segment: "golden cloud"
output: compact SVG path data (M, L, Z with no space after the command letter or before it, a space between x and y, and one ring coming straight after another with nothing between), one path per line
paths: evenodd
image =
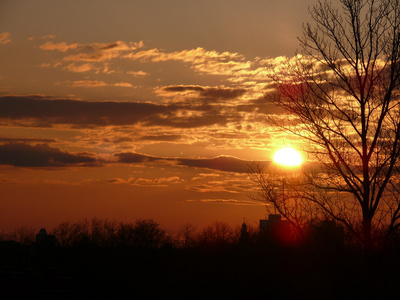
M129 83L125 82L118 82L120 83L115 83L114 86L121 87L133 87L133 85Z
M78 81L74 81L71 86L72 87L103 87L107 86L124 87L133 87L133 85L129 83L125 82L121 82L110 84L107 83L103 81L93 80L80 80Z
M80 80L78 81L74 81L71 86L74 87L100 87L107 86L108 84L102 81L92 80Z
M0 33L0 44L5 44L11 42L11 37L10 39L11 34L8 32L2 32L4 33Z
M69 50L78 48L80 44L76 43L72 44L68 44L64 42L59 43L47 42L39 46L40 49L48 51L52 51L56 50L61 52L65 52Z
M164 52L156 48L128 54L123 57L125 57L134 60L139 60L143 62L149 61L153 62L176 61L180 61L191 64L193 69L198 72L217 75L231 75L235 71L245 69L249 69L253 63L245 61L245 57L241 54L228 52L223 52L221 53L213 50L209 51L203 48L199 47L198 48L173 52Z
M81 65L77 65L73 63L72 63L62 68L65 70L66 70L79 73L86 72L93 70L95 68L93 64L89 63L85 63Z

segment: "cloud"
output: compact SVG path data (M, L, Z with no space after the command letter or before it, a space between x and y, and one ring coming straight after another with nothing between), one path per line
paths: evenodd
M246 89L240 88L213 87L205 87L189 85L176 85L170 86L162 87L161 92L163 91L169 93L184 93L188 92L190 93L195 92L201 98L209 98L213 100L225 100L236 99L240 97L246 93Z
M6 138L2 137L4 138L0 138L0 143L38 143L36 142L43 143L53 143L57 141L55 139L39 138Z
M134 163L151 162L159 160L161 160L163 159L159 157L155 157L147 155L136 153L126 152L128 153L117 153L114 155L118 158L118 162L123 163Z
M108 180L107 179L107 183L116 184L126 184L138 186L164 187L166 187L172 184L176 184L181 183L185 180L182 179L178 176L173 176L169 177L165 177L149 179L150 178L138 178L136 179L132 177L126 180L121 178L112 178Z
M69 50L78 48L80 44L76 43L72 44L68 44L64 42L59 43L47 42L39 46L40 49L48 51L55 51L65 52Z
M40 38L42 39L55 39L56 37L56 35L52 34L47 34L49 35L45 35Z
M227 156L221 156L207 159L207 158L192 159L182 158L172 158L151 156L143 154L128 152L123 153L116 153L115 155L117 158L119 163L141 163L145 162L166 161L175 162L177 165L195 168L202 168L222 171L227 172L243 173L248 174L250 166L253 162L239 159L235 157ZM260 162L264 166L268 166L271 162Z
M8 143L6 144L0 145L0 164L5 165L11 165L19 167L56 167L79 166L94 166L98 164L95 158L87 153L70 153L57 148L51 147L46 144L39 144L34 146L23 143Z
M286 114L287 112L281 108L274 105L270 103L263 97L259 97L259 98L250 100L245 103L240 104L236 106L236 110L239 112L253 113L257 113L257 115L261 115L264 119L265 121L265 117L266 115L275 114Z
M137 102L97 101L82 101L66 99L56 99L39 96L4 96L0 98L0 124L17 126L50 127L62 124L70 125L73 127L114 126L139 124L143 126L165 126L175 128L196 128L204 126L219 125L226 125L232 117L237 117L239 116L226 115L222 114L219 107L215 107L204 105L196 106L192 106L188 104L171 104L165 105L149 103ZM87 86L100 87L106 84L100 81L76 81L75 86L80 87Z
M162 187L166 187L171 184L176 184L181 183L184 181L178 177L180 176L172 176L170 177L164 177L152 179L143 178L139 178L135 180L130 182L130 184L138 186L143 186Z
M117 82L119 83L115 83L114 86L121 87L133 87L133 85L129 83L125 82Z
M132 75L136 77L139 77L151 75L149 73L142 71L128 71L127 74Z
M57 51L64 52L77 49L79 53L80 52L84 52L88 53L93 52L110 52L131 51L143 47L143 42L131 42L127 43L122 41L118 41L110 43L78 43L68 44L65 42L55 43L51 42L47 42L39 46L40 49L48 51Z
M252 162L239 159L234 157L228 156L220 156L215 158L207 159L187 159L183 158L178 160L178 164L189 167L204 168L218 170L228 172L245 173L249 173L249 164Z
M208 181L207 183L194 185L195 184L189 185L185 189L192 190L198 192L204 193L213 192L222 192L227 193L240 194L248 192L248 191L253 189L253 186L249 185L245 185L243 184L243 180L239 181L240 182L229 180L223 180L219 181Z
M198 202L196 201L211 203L218 203L236 205L252 205L261 206L259 205L265 206L265 203L261 203L256 201L248 200L228 199L217 198L214 198L210 199L192 200L188 200L186 201L193 202Z
M140 140L147 141L168 141L168 142L180 140L183 136L182 135L170 134L162 134L160 135L146 135L141 137Z
M132 142L133 140L132 138L128 137L117 137L119 138L114 138L110 140L111 139L104 139L105 142L117 144L122 143L128 142Z
M71 86L72 87L104 87L108 86L121 87L128 87L130 88L135 87L131 84L126 82L119 82L111 84L109 84L103 81L91 80L80 80L78 81L74 81Z
M143 47L143 42L130 42L128 43L121 41L110 43L96 43L80 44L75 48L71 49L77 49L76 54L72 54L67 56L62 59L68 61L79 61L100 62L113 59L114 58L120 57L122 53L133 51ZM47 50L57 50L55 49L47 49L41 48Z
M182 92L189 91L204 92L205 90L204 88L200 86L186 85L177 85L173 86L169 86L163 87L163 90L169 92Z
M109 64L106 62L113 59L118 58L131 52L143 47L143 42L128 42L118 41L110 43L75 43L69 44L65 42L59 42L47 41L39 46L39 48L45 51L52 51L62 53L56 57L56 63L50 64L41 64L49 66L60 67L64 70L80 73L91 71L98 73L102 72L108 74L115 72L114 70L110 70ZM135 76L143 76L148 75L148 73L141 71L131 73Z
M11 36L10 38L11 34L8 32L2 32L4 33L0 33L0 44L5 44L11 42Z
M40 127L42 126L47 127L58 124L68 124L82 127L116 125L131 125L140 122L149 122L148 118L155 114L160 114L169 110L164 106L147 103L125 102L95 102L64 99L54 99L38 96L5 96L0 98L0 119L12 121L18 124ZM101 85L101 83L93 82L92 85Z
M80 80L78 81L74 81L71 86L74 87L103 87L108 85L108 84L102 81L92 80Z
M86 63L79 65L77 65L73 63L71 63L63 68L64 70L68 70L69 71L78 73L87 72L92 70L95 69L94 65L90 63Z
M242 87L252 87L253 92L261 93L264 86L270 80L271 70L282 71L285 65L285 61L289 61L295 58L278 57L262 59L258 57L251 61L247 60L245 56L241 54L227 51L221 52L214 50L210 50L200 47L170 52L156 48L146 49L143 42L131 42L117 41L110 43L72 43L48 41L38 47L43 50L60 52L61 56L57 59L57 64L54 66L61 66L63 69L75 72L86 72L93 69L97 72L110 73L109 66L100 67L99 64L105 64L114 59L127 59L144 63L177 62L182 62L188 66L195 72L204 75L212 75L227 76L227 81ZM141 70L137 71L129 71L126 73L138 77L148 76L149 73ZM91 69L89 64L96 64ZM81 65L75 65L80 62L85 62ZM120 70L111 72L119 72Z
M138 42L130 42L118 41L110 43L75 43L69 44L65 42L57 42L48 41L38 47L43 50L48 51L56 51L60 52L62 56L58 58L56 66L61 66L66 70L77 72L84 72L89 70L88 63L98 65L90 70L100 71L99 63L104 64L114 59L127 59L144 63L178 62L182 62L189 66L193 71L202 75L211 75L228 76L227 80L235 84L240 84L242 87L247 86L252 86L254 90L261 92L262 87L269 78L270 73L269 69L274 68L279 69L284 59L283 57L275 59L265 59L257 58L252 61L247 60L245 56L241 54L227 51L221 52L200 47L170 52L156 48L146 49L142 41ZM136 77L148 76L150 73L141 70L126 72ZM109 73L110 71L108 66L103 66L103 73ZM80 66L74 63L82 62L86 63Z
M226 51L220 52L213 50L207 50L201 47L193 49L186 49L179 51L169 52L155 48L143 50L144 46L143 42L130 42L118 41L110 43L75 43L69 44L65 42L58 42L48 41L38 47L46 51L57 51L65 55L58 59L57 66L61 65L66 70L77 72L83 72L89 70L89 65L83 65L79 67L71 63L77 62L94 63L103 63L118 58L130 59L135 61L156 63L170 61L176 61L188 64L191 69L198 73L203 74L221 75L237 77L240 76L254 77L254 71L252 70L253 62L247 61L243 55ZM146 76L150 74L143 71L131 71L129 74L136 76Z
M208 51L201 47L197 47L199 48L194 49L178 51L169 53L161 51L157 48L145 50L130 54L126 57L133 59L143 60L145 61L150 60L154 62L166 61L173 60L179 60L189 62L197 61L197 63L205 62L206 60L211 59L223 61L228 61L234 59L241 60L245 59L243 55L236 53L225 52L221 53L216 51Z
M191 64L191 66L195 71L206 74L221 75L231 75L236 71L249 69L253 63L245 61L245 57L241 54L228 52L218 52L213 50L209 51L203 48L199 47L198 48L173 52L165 52L158 49L157 48L133 52L126 55L124 57L134 60L138 60L144 62L150 61L153 62L176 61L180 61Z
M106 181L107 183L116 184L126 184L130 183L130 180L126 180L121 178L113 178L109 179Z

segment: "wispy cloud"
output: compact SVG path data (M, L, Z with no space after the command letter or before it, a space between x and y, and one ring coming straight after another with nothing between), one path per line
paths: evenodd
M98 43L82 44L78 49L77 54L72 54L63 58L67 61L79 61L100 62L113 59L114 58L120 57L121 54L129 51L133 51L142 47L143 47L143 42L137 42L139 43L134 42L126 43L122 41L118 41L113 43Z
M132 180L130 184L134 185L143 186L151 186L166 187L172 184L176 184L184 182L183 181L183 180L177 176L173 176L169 177L164 177L152 179L143 178L139 178L135 180Z
M129 53L124 57L134 60L139 60L143 62L148 62L181 61L187 63L189 63L194 70L201 73L219 75L232 75L233 72L244 69L249 69L251 66L251 62L245 60L245 58L242 54L227 52L219 52L212 50L210 51L200 47L199 48L172 52L166 52L156 48Z
M144 46L142 42L131 42L127 43L122 41L118 41L111 43L76 43L68 44L65 42L54 43L54 42L49 41L39 46L40 49L48 51L75 52L70 54L64 58L64 60L77 61L102 61L111 59L118 56L121 53L135 50Z
M131 84L126 82L108 83L104 82L105 81L91 80L81 80L77 81L73 81L71 85L71 87L104 87L108 86L121 87L128 87L130 88L135 87Z
M131 177L127 179L119 178L112 178L107 180L107 183L116 184L127 184L136 186L151 187L167 187L171 185L172 184L179 184L184 182L185 181L178 176L169 176L171 177L149 178L135 178Z
M103 87L108 85L108 84L102 81L92 80L80 80L78 81L74 81L71 86L74 87Z
M141 71L128 71L127 74L132 75L136 77L141 77L151 75L147 72Z
M72 63L63 67L64 70L68 70L68 71L80 73L85 72L87 72L95 69L95 67L93 64L89 63L80 64L78 65L74 63Z
M211 203L217 203L235 205L254 205L258 206L260 205L265 206L265 204L259 202L248 200L230 199L220 198L207 198L209 199L193 200L188 200L186 201L193 202L198 202L196 201Z
M151 135L145 135L141 137L140 138L141 141L169 141L167 142L177 141L183 138L183 135L173 134L168 134L163 133L156 135L157 134Z
M175 97L178 95L184 96L188 98L206 99L210 100L215 101L238 99L245 94L247 90L240 87L205 87L194 85L173 85L169 86L162 87L157 90L157 94L164 97Z
M118 82L114 84L113 85L113 86L122 87L134 87L133 85L127 82Z
M2 32L4 33L0 33L0 44L5 44L11 42L11 34L8 32Z
M39 48L43 50L52 51L56 50L61 52L65 52L69 50L78 48L79 46L79 44L78 43L68 44L64 42L56 43L51 42L49 41L39 46Z
M181 62L188 68L186 72L191 71L203 76L212 75L223 76L225 82L232 85L231 87L206 87L202 89L193 85L182 86L178 85L159 87L154 91L160 96L174 93L197 93L204 98L225 99L236 96L240 96L249 98L263 93L270 80L269 76L272 69L280 70L286 58L282 57L267 59L256 58L251 61L241 54L227 51L221 52L200 47L192 49L186 49L171 52L156 48L147 49L142 41L138 42L130 42L118 41L110 43L72 43L48 41L38 47L43 50L60 52L57 58L53 58L53 63L43 63L43 65L51 66L72 72L89 74L93 75L119 73L123 72L138 78L155 76L150 70L154 70L154 64L168 62ZM132 60L122 67L121 60ZM157 74L162 74L164 69L157 69ZM103 77L100 81L106 81ZM89 80L99 80L98 78Z
M59 67L63 70L79 73L92 71L96 74L102 73L105 74L112 74L116 70L112 70L109 61L113 59L119 58L125 55L143 47L143 42L130 42L118 41L110 43L72 43L47 41L39 46L39 49L46 51L58 52L58 55L53 56L53 63L44 63L41 65L48 66ZM131 74L137 77L149 75L145 72L140 70L131 70Z

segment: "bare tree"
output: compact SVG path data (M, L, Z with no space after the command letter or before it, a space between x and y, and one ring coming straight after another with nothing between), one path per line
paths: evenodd
M161 229L155 221L151 219L138 219L136 222L134 227L132 231L132 236L133 242L135 247L140 248L151 249L155 249L159 248L167 243L169 237L167 237L165 231Z
M194 246L195 242L195 235L197 228L193 225L191 223L187 223L182 226L181 227L177 233L177 238L179 245L185 248L191 247Z
M207 226L199 233L197 238L198 244L202 247L210 248L214 248L224 247L229 245L233 243L235 238L235 233L231 226L224 222L216 221L211 225Z
M285 118L277 121L277 115L269 118L278 127L296 136L306 142L303 149L309 154L309 158L321 166L320 170L304 172L301 184L297 185L296 197L309 205L309 211L315 216L328 216L345 225L350 232L360 239L366 249L371 249L377 240L374 232L384 232L387 240L400 226L399 178L397 170L400 153L400 0L340 0L340 6L336 7L333 3L320 1L309 10L314 24L305 24L303 28L303 36L299 39L303 52L287 62L284 69L272 72L271 77L276 85L276 93L265 94L267 101L285 110ZM266 187L262 187L265 193L272 193ZM270 194L266 199L273 199Z
M297 232L299 238L304 240L307 228L311 225L315 225L316 221L325 217L316 209L315 205L306 198L304 192L309 190L304 186L304 178L300 170L280 168L275 166L266 167L254 162L250 167L249 177L259 186L258 194L251 196L254 200L260 200L266 203L266 208L269 214L278 214L284 216L285 218Z

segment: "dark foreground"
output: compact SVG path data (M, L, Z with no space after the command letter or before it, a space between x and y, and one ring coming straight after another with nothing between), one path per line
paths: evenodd
M104 248L87 243L70 247L40 247L36 245L23 246L13 242L1 242L0 247L0 299L145 299L168 296L193 299L201 298L232 297L248 299L266 298L295 299L387 299L399 296L400 262L397 251L387 254L377 254L366 256L359 251L342 248L291 248L257 244L243 245L239 244L209 249L165 247L158 249L135 249L120 247Z

